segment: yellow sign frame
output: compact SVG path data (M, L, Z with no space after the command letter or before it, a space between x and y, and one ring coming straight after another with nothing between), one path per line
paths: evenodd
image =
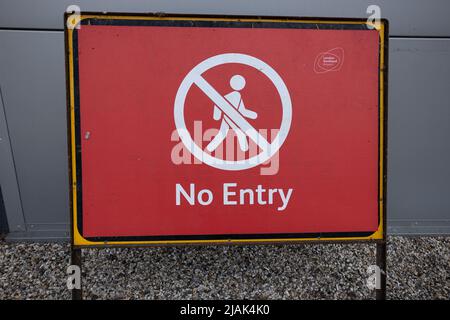
M69 159L71 198L70 204L71 214L71 223L72 245L76 247L134 246L205 244L250 244L267 243L334 242L362 241L381 242L385 241L386 227L386 149L387 67L388 23L385 19L375 22L370 22L360 19L321 18L269 17L236 16L168 15L112 13L84 13L75 18L66 14L65 19L67 23L65 30L68 120ZM378 31L380 36L379 100L379 225L377 230L369 236L343 237L286 238L260 239L173 240L143 241L91 241L83 237L78 228L77 187L77 171L75 129L75 113L74 44L73 35L77 28L90 19L129 20L154 20L215 21L284 23L331 24L358 24Z

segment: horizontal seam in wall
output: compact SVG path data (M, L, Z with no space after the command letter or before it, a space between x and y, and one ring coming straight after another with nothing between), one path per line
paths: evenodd
M4 27L0 27L0 31L4 30L5 31L19 31L40 32L62 32L65 30L62 28L30 28ZM394 39L446 39L450 39L450 35L446 36L434 36L414 35L389 35L389 38Z

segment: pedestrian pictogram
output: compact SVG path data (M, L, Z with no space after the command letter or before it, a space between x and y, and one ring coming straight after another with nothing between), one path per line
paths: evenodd
M186 75L179 88L175 98L174 117L178 133L186 148L198 159L204 163L213 167L224 170L242 170L252 168L270 159L279 149L287 137L290 128L292 116L292 105L289 92L284 82L278 73L269 65L256 57L239 53L227 53L211 57L201 62ZM249 121L257 118L258 114L255 107L251 110L245 107L244 100L239 91L245 87L247 81L241 74L234 75L230 80L230 85L233 91L223 97L202 75L206 71L220 65L229 63L235 63L250 66L260 71L261 75L267 77L275 87L281 100L282 116L281 125L277 134L270 143ZM241 150L248 151L248 146L247 138L256 143L260 149L260 153L247 159L237 160L226 160L218 158L203 150L194 142L187 128L183 117L186 97L189 90L194 84L211 100L213 107L213 116L215 120L221 120L219 132L205 149L210 152L216 149L219 144L225 139L227 133L230 128L236 133Z
M247 138L244 132L231 121L226 115L222 115L220 107L214 106L214 112L213 116L214 120L222 120L219 131L213 140L208 144L207 149L211 152L215 150L226 137L230 128L231 127L237 135L239 144L242 151L247 151L248 147ZM239 91L243 89L246 83L244 77L240 75L234 75L230 81L230 85L234 91L226 95L224 98L234 106L242 116L251 119L257 119L257 113L246 108L243 100Z

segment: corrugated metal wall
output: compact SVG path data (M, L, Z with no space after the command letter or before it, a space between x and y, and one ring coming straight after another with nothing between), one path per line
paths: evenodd
M366 17L366 7L371 4L379 4L382 16L390 20L389 120L388 179L388 232L398 234L450 234L450 62L450 2L443 0L422 1L414 0L389 1L329 0L256 1L244 0L214 1L201 0L149 1L108 1L8 0L0 0L0 179L10 232L9 239L46 239L67 237L69 220L65 101L65 76L63 26L63 13L69 4L78 4L82 11L158 12L308 16Z

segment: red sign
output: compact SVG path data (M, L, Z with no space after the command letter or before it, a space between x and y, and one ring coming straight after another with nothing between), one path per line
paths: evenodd
M78 245L207 241L277 241L319 239L383 239L383 98L380 89L384 81L380 68L383 60L383 29L370 29L361 21L287 21L241 19L132 17L100 15L82 17L80 29L68 30L68 38L72 120L74 243Z

